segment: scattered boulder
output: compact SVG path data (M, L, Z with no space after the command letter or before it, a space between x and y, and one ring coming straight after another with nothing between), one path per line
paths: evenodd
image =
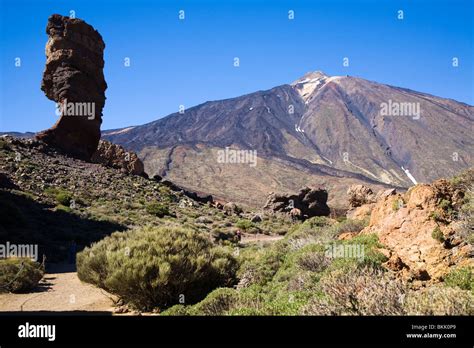
M392 196L393 195L397 194L397 193L396 189L392 188L391 189L383 190L378 191L376 195L374 200L375 202L384 197Z
M301 210L297 208L292 208L289 213L291 218L293 221L300 220L304 217L303 216Z
M101 134L100 129L102 121L102 110L105 104L105 91L107 87L103 72L104 63L103 56L105 45L100 34L91 26L81 19L71 18L55 14L48 19L46 31L49 37L46 46L46 63L41 88L48 98L59 104L60 118L53 127L37 134L36 138L60 150L73 157L89 161L97 148Z
M188 197L194 200L195 201L205 204L210 203L214 200L213 199L212 195L201 194L193 191L184 190L183 188L182 192Z
M261 215L257 214L256 214L252 216L250 220L250 221L254 223L258 223L262 221L263 220Z
M157 182L161 182L163 178L159 175L157 174L155 174L152 178L153 180Z
M282 194L270 193L264 206L264 209L274 212L289 213L294 208L299 209L301 217L328 216L331 211L327 205L328 194L327 191L321 188L315 188L305 187L295 194Z
M375 196L372 190L368 187L364 185L359 184L350 186L347 192L350 207L353 208L359 207L365 204L370 203L375 203Z
M181 191L182 189L178 186L172 182L168 180L162 180L161 183L165 186L169 188L171 190L176 192L177 191Z
M198 223L205 224L209 224L213 222L212 220L205 216L200 216L196 218L195 222Z
M196 201L204 204L213 202L213 199L212 195L201 194L193 191L189 191L178 186L172 182L168 180L161 180L161 184L168 187L171 190L175 192L180 192L184 195ZM155 174L154 179L156 176Z
M114 144L104 140L100 140L97 150L92 156L91 161L95 163L99 163L107 166L119 169L126 173L136 175L144 175L144 167L143 163L134 152L126 151L122 146Z
M230 216L235 215L239 216L242 212L242 210L238 205L233 202L228 202L223 205L223 209L225 214Z
M225 203L218 201L214 201L210 203L210 207L211 206L217 209L222 210L223 210L224 205Z
M375 195L370 188L364 185L352 185L347 192L350 209L347 211L346 216L347 218L357 220L363 220L369 218L376 202L385 197L391 196L396 194L396 190L392 189L380 190Z

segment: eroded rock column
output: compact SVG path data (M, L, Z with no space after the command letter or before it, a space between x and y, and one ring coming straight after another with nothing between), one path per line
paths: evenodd
M41 87L47 97L57 103L59 119L53 127L37 134L37 138L56 148L72 156L87 160L89 160L97 148L101 136L100 127L102 120L102 112L105 102L105 91L107 87L103 73L104 62L103 55L105 45L100 34L91 26L82 20L54 14L48 20L46 31L49 37L46 46L46 55L47 59Z

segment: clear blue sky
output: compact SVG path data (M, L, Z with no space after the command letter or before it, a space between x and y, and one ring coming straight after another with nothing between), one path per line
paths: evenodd
M98 30L106 41L105 60L105 75L108 85L102 130L141 124L152 121L177 111L180 104L190 107L206 101L233 97L291 82L309 71L321 70L330 75L352 75L474 104L473 41L473 0L467 0L363 0L359 1L323 0L264 1L260 0L173 0L166 1L136 0L73 0L1 0L1 41L0 72L1 84L0 131L38 131L49 127L55 122L54 103L46 98L40 88L45 61L44 47L47 40L45 29L49 15L55 13L68 15L71 10ZM459 68L452 68L452 57L459 57ZM240 57L240 68L233 67L233 57ZM178 11L185 10L185 21L178 20ZM124 67L124 57L131 57L131 67ZM343 57L349 57L350 65L347 69L342 64ZM15 68L15 57L21 57L22 67ZM288 20L288 10L294 10L295 20ZM404 20L398 20L396 12L404 10Z

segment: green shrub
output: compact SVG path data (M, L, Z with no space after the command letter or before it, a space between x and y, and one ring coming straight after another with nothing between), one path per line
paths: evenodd
M400 198L399 198L392 201L392 209L393 211L397 211L404 206L404 201Z
M331 221L328 217L320 216L316 216L318 217L313 217L305 221L303 224L308 226L312 228L328 226L331 225Z
M238 272L238 276L240 280L239 284L245 284L245 286L249 286L253 284L263 285L271 281L271 280L280 267L284 259L287 252L284 245L280 243L277 243L270 247L270 248L252 252L251 257L244 254L240 257L244 259Z
M261 228L254 223L249 220L245 219L239 219L235 224L236 227L247 232L247 233L256 234L260 233L262 232Z
M234 243L234 242L238 242L237 237L232 231L228 231L219 229L215 229L211 231L211 234L216 242L228 241Z
M365 234L363 235L359 235L351 239L343 242L346 244L359 244L364 246L364 255L362 261L365 265L369 264L376 267L381 266L382 263L387 261L387 257L378 250L379 248L383 248L383 245L379 241L377 234Z
M474 279L472 269L469 267L461 267L456 269L452 269L449 274L445 277L444 281L445 285L452 287L458 287L464 290L474 290Z
M56 202L64 206L68 206L71 204L72 196L70 193L64 191L57 193L55 196Z
M451 179L450 182L456 189L459 189L463 191L466 191L470 189L474 180L474 170L473 168L469 168Z
M448 211L452 209L452 204L449 200L443 199L439 202L438 206L445 211Z
M318 273L324 271L328 267L331 262L331 259L327 257L321 252L311 252L305 253L300 255L297 261L299 267L304 270L312 272L316 272Z
M60 205L66 206L70 206L72 199L72 194L65 190L60 188L53 187L49 187L44 190L44 193L54 198L55 201Z
M438 225L432 232L431 237L432 235L432 238L440 242L444 242L444 235Z
M253 223L249 220L244 219L240 219L236 224L236 227L245 231L249 230L254 227L256 227L254 223Z
M192 307L188 306L185 306L181 304L177 305L175 305L167 309L161 313L161 315L166 316L187 316L191 315L190 311L188 310Z
M167 215L171 215L170 214L168 206L165 205L160 203L154 202L152 203L151 203L146 206L146 210L149 214L154 215L161 218Z
M11 258L9 259L4 259L0 260L0 292L27 292L35 288L44 275L44 271L39 263L33 261L27 258Z
M429 216L433 221L438 222L444 222L444 220L440 213L436 211L432 211L429 215Z
M232 309L226 314L233 316L262 316L269 315L268 313L264 312L261 308L247 307L239 307Z
M207 237L195 231L170 227L162 227L158 228L146 227L123 233L115 233L78 254L77 261L78 275L81 280L94 284L108 291L117 295L127 303L141 310L148 310L155 307L164 308L180 303L184 300L187 305L202 300L213 288L229 286L234 283L237 266L237 262L228 250L221 247L215 247Z
M60 211L68 213L69 213L73 210L68 206L66 206L62 204L59 204L55 207L56 211Z
M354 232L358 233L359 232L368 225L368 219L366 220L357 220L347 219L343 221L334 225L333 227L335 235L338 235L342 233L350 232Z
M205 299L200 302L196 304L189 310L192 315L225 315L233 306L238 304L239 299L239 295L238 291L232 288L220 288L211 292Z

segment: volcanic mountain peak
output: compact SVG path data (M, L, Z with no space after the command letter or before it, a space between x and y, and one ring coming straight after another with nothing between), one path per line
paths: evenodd
M146 172L151 176L157 174L191 190L211 194L216 197L254 206L262 205L270 191L279 192L293 191L311 182L324 187L329 191L329 205L333 207L346 203L338 200L351 184L358 183L379 188L388 186L408 188L416 182L427 182L450 176L472 165L474 143L471 132L474 120L474 107L468 105L422 93L347 76L329 76L319 71L308 73L288 86L284 85L234 98L204 103L186 110L184 114L176 113L144 125L104 132L102 137L137 153L144 163ZM258 151L258 166L238 165L218 162L219 151L227 147ZM390 102L419 105L420 113L401 116L383 115L380 108Z
M300 95L305 102L308 103L314 94L319 91L324 87L330 82L339 80L343 76L329 76L324 73L325 72L319 71L309 72L299 79L290 84L294 87L294 88Z

